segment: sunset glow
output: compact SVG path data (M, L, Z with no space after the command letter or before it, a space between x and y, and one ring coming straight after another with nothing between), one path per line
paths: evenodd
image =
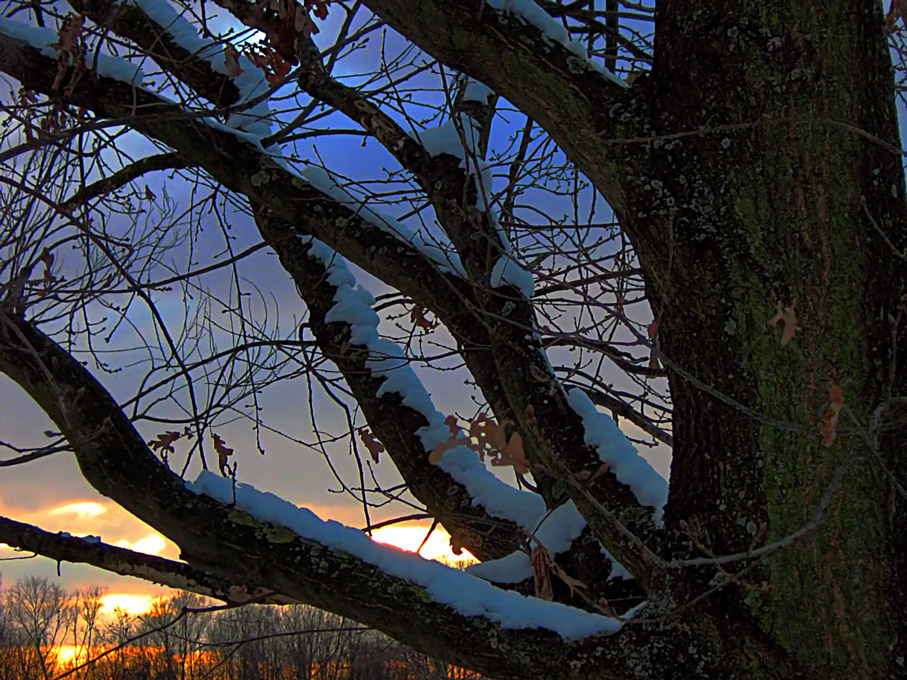
M112 613L118 609L126 612L131 615L136 616L146 613L154 603L157 598L150 595L120 594L110 594L102 597L101 600L103 606L101 612L107 614Z
M426 536L428 529L421 527L388 526L374 531L371 537L377 542L394 546L410 552L415 552ZM444 559L450 561L462 561L473 558L466 550L459 556L453 554L450 549L450 535L442 529L436 528L423 547L419 554L427 559Z
M56 649L57 663L61 665L65 665L75 660L76 656L79 654L80 648L74 645L59 645Z
M162 552L166 546L165 540L157 534L150 534L134 542L126 540L121 540L116 543L117 547L125 548L140 552L147 554L156 555Z
M103 504L95 502L79 502L71 503L55 508L49 512L52 515L71 514L76 515L77 520L83 520L95 518L105 513L107 509Z

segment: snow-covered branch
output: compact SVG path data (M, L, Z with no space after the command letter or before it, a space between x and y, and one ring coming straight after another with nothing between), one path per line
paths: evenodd
M180 478L159 463L113 399L78 361L26 321L5 315L0 326L0 369L35 399L71 443L86 479L97 489L178 544L188 563L217 570L224 578L252 589L261 588L295 601L316 605L375 627L419 650L496 675L521 676L528 667L552 679L580 673L590 664L609 668L604 677L623 677L633 673L625 650L650 634L645 623L623 631L621 621L497 589L482 580L390 547L378 546L361 532L329 523L274 496L204 473L189 490ZM563 668L563 659L570 659L570 669Z
M69 102L89 109L102 116L129 121L132 128L178 151L188 163L198 166L225 186L267 206L276 215L296 225L300 233L312 235L329 244L361 267L432 309L452 306L451 299L439 300L451 294L451 286L446 277L418 250L398 235L394 235L367 220L355 210L336 201L289 169L282 160L264 150L254 136L219 124L207 117L187 112L167 99L130 84L136 77L136 69L123 60L113 60L107 68L112 75L95 78L82 78L72 86ZM54 78L57 68L53 50L44 41L51 38L17 22L4 20L0 48L0 70L36 91L49 95L55 95Z

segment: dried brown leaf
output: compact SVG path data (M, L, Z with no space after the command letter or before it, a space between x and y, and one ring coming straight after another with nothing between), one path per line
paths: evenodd
M226 75L232 80L236 78L244 72L239 63L239 52L235 46L229 44L225 47L224 56Z
M535 596L541 599L551 601L553 600L553 589L551 581L551 573L553 562L548 552L544 547L539 545L533 548L531 555L531 563L533 568L534 580Z
M473 530L461 527L455 530L450 539L451 551L456 555L461 555L464 549L468 549L471 547L478 548L482 546L483 540L482 535Z
M179 432L173 431L168 431L162 434L158 434L155 440L148 441L147 444L152 450L159 452L168 451L166 452L174 453L173 443L180 439L183 435Z
M372 459L376 464L380 462L379 456L386 450L384 446L369 429L363 427L358 430L359 435L361 440L368 451Z
M230 476L230 469L228 463L228 457L233 455L234 449L226 447L224 442L218 434L212 434L212 438L215 451L218 455L218 463L221 474L225 477Z
M438 325L437 321L429 320L426 315L428 313L428 309L424 305L415 304L410 312L410 320L418 327L426 331L431 331Z

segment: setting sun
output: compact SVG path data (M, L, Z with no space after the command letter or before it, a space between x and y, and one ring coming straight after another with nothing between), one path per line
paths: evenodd
M80 648L74 645L67 644L65 645L60 645L56 647L56 659L59 664L64 665L74 661L79 653L80 652Z
M103 605L102 613L112 613L118 609L126 612L131 615L138 616L147 612L158 598L150 595L120 594L110 594L100 598Z
M394 546L406 551L415 552L426 537L428 529L421 527L388 526L374 531L371 537L377 542ZM426 559L441 559L449 561L463 561L474 558L465 550L462 555L456 556L450 549L450 535L442 529L436 528L426 542L419 554Z

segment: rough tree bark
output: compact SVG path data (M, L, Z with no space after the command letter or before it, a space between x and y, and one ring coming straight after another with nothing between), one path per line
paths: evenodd
M194 120L179 120L163 101L137 100L158 116L137 116L132 125L251 201L263 237L279 255L314 315L317 340L333 356L414 493L452 530L464 527L488 534L481 557L500 557L513 548L513 527L483 528L482 514L452 516L465 492L425 462L413 434L422 417L391 398L376 398L346 329L324 320L334 295L319 265L291 235L310 234L435 312L457 338L465 360L496 414L515 418L527 439L530 459L547 470L542 492L560 482L589 521L589 531L635 574L650 603L641 618L614 635L567 643L544 631L514 631L428 603L413 585L304 539L277 544L233 520L228 508L191 494L152 455L99 383L51 339L9 308L0 325L0 368L33 396L67 436L90 483L179 544L193 570L173 566L182 586L238 601L264 591L275 601L309 602L375 626L417 648L500 677L591 678L904 678L907 653L907 510L902 450L905 427L896 410L905 391L903 314L907 292L907 214L890 63L880 7L871 0L708 2L704 0L660 0L653 69L626 88L578 65L569 51L543 38L539 29L474 0L364 0L371 10L434 58L483 82L542 126L612 205L639 258L657 325L657 350L669 376L674 413L672 481L663 530L610 471L583 488L568 481L596 464L578 418L549 396L556 381L523 330L534 322L532 306L512 289L472 289L360 225L356 214L298 183L249 145ZM476 233L495 239L488 224L454 200L466 181L454 163L444 168L395 140L395 130L372 111L359 123L399 152L396 158L419 179L471 274L480 279L490 263L470 247ZM19 40L0 36L0 69L35 90L52 94L55 65ZM111 566L111 556L10 524L0 524L0 539L51 556ZM135 99L123 83L85 79L68 98L102 116L126 117ZM354 118L364 110L312 66L301 86ZM110 6L86 0L83 8L100 24ZM181 72L201 92L210 74ZM181 55L170 52L157 62L178 72ZM795 324L793 339L782 344L777 327ZM146 577L160 579L168 566L155 563ZM219 2L240 17L247 4ZM585 577L602 571L599 562L586 566ZM402 258L391 264L381 254L393 250ZM130 26L110 24L128 38ZM738 554L726 561L703 558Z

